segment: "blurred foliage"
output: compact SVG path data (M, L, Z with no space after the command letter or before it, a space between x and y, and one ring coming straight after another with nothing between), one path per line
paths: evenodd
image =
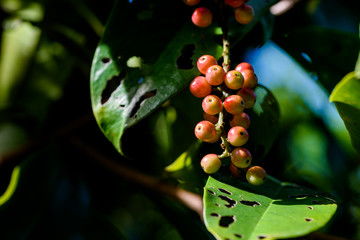
M201 101L192 97L186 89L177 93L172 92L170 101L158 101L158 105L144 114L144 119L131 125L123 134L123 144L133 161L121 157L99 130L96 122L92 120L73 133L30 154L14 169L0 167L0 239L213 239L197 215L174 201L132 184L102 168L70 143L72 138L80 138L103 154L145 173L154 175L201 194L207 178L201 171L195 158L215 149L207 143L193 150L190 146L194 143L193 128L201 118ZM246 60L253 64L260 83L270 91L278 103L280 116L277 134L261 160L261 165L273 176L283 181L289 181L333 194L339 204L335 217L322 232L352 239L360 239L360 165L359 156L352 146L348 132L334 105L329 102L329 94L345 75L354 70L359 52L359 39L360 5L357 1L343 0L303 0L281 16L266 15L257 25L246 29L231 27L231 58L233 65ZM89 84L91 62L113 7L114 1L105 2L76 0L0 0L1 39L0 62L0 155L17 150L25 143L54 132L61 127L91 112ZM151 39L159 37L158 44L147 46L144 38L136 39L121 35L121 40L131 46L123 62L133 73L139 65L145 71L161 54L144 56L150 47L153 52L167 47L184 22L188 21L193 8L184 6L180 1L175 3L166 3L168 16L176 12L172 18L178 18L176 23L160 21L161 12L153 12L160 1L151 1L146 6L138 5L140 12L136 17L146 22L152 16L162 24ZM199 173L190 183L176 180L162 170L176 159L186 161L190 155L195 161L193 167ZM213 27L215 35L209 41L215 46L219 41L219 28ZM184 88L196 71L184 75ZM126 62L131 56L141 56L144 61ZM134 28L125 16L117 16L130 28ZM103 38L116 42L108 31ZM220 56L221 52L216 47L211 53ZM188 148L191 154L185 155Z

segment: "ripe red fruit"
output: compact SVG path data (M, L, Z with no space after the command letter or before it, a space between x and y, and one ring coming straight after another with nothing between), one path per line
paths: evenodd
M244 5L245 0L225 0L225 3L230 6L235 8L240 7L243 3Z
M200 57L197 62L197 67L199 71L203 74L206 74L207 69L211 66L216 65L218 64L216 60L213 56L209 55L204 55Z
M231 163L230 162L229 169L230 171L233 176L237 178L241 178L245 177L245 174L244 170L237 167Z
M192 21L196 26L201 27L206 27L212 24L212 12L208 9L204 7L198 7L200 8L196 8L192 15Z
M195 134L198 139L205 142L213 140L216 136L216 132L215 125L212 123L208 121L205 120L198 123L195 128Z
M233 90L237 90L241 88L242 87L244 82L244 78L242 74L239 71L235 70L230 70L225 76L224 82L227 87Z
M224 107L227 112L234 115L242 113L244 109L245 103L242 97L238 95L231 95L225 99L224 103Z
M190 86L190 90L193 95L198 98L203 98L211 94L212 88L212 86L207 82L205 77L203 76L198 76L191 82Z
M241 24L247 24L251 23L254 19L254 12L253 8L249 5L248 4L244 4L239 7L235 9L235 20Z
M213 143L217 142L220 138L221 137L221 133L219 132L217 132L215 136L213 136L215 137L211 139L205 142L209 143Z
M214 124L216 124L218 121L218 116L212 115L210 115L204 112L203 115L203 119L208 121Z
M236 167L241 168L246 168L251 165L252 157L250 153L246 148L238 147L233 150L231 154L231 161Z
M244 129L248 129L250 125L250 119L248 115L244 112L241 112L243 113L233 115L233 118L230 120L229 121L231 127L240 126L246 128ZM245 103L245 108L246 106L246 101Z
M238 64L235 69L236 70L240 72L241 72L247 69L248 70L254 71L254 69L252 65L246 62L241 62L243 63Z
M215 95L208 95L203 99L202 106L204 112L210 115L215 115L219 113L223 108L223 104L219 97L218 97Z
M245 128L238 126L234 127L232 127L229 131L227 135L228 140L232 146L239 147L245 144L248 140L248 133Z
M223 83L226 74L224 70L221 66L217 65L212 65L214 66L211 66L207 69L205 77L207 81L210 85L217 86Z
M249 183L253 185L260 185L264 183L266 179L267 175L266 171L261 167L259 166L254 166L250 168L249 168L246 174L246 178Z
M189 6L193 6L199 4L200 2L200 0L183 0L184 3Z
M210 174L212 174L216 172L220 169L222 163L218 156L215 154L208 154L204 156L201 161L201 166L205 173Z
M244 79L244 83L242 87L243 88L253 88L257 85L258 81L258 79L255 73L251 70L246 69L242 71L241 72L242 76L243 74Z
M252 108L254 105L256 101L256 95L254 90L250 88L242 88L241 90L237 92L237 95L240 95L244 100L245 104L245 108Z

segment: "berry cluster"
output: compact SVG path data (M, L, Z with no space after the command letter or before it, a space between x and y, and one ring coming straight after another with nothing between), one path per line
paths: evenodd
M198 98L203 98L202 105L204 120L199 122L195 128L195 135L199 140L210 143L215 143L221 139L221 146L224 151L222 155L208 154L202 158L201 165L204 171L209 174L213 174L219 170L222 164L221 159L227 157L231 157L230 171L236 177L244 177L246 172L246 178L249 183L256 185L262 184L266 178L266 173L263 168L257 166L251 167L252 157L250 152L242 146L247 143L249 136L247 130L250 125L250 117L243 111L254 106L256 99L256 95L253 89L257 84L258 80L253 68L249 63L244 62L237 65L235 69L227 72L219 65L214 57L209 55L204 55L199 58L197 62L197 69L206 76L198 76L190 83L190 90L193 95Z
M234 16L236 21L241 24L248 24L253 21L254 17L254 11L252 7L245 3L249 1L247 0L224 0L225 4L226 4L236 9L234 11ZM212 24L213 16L212 12L207 8L205 7L199 7L194 10L194 11L192 15L192 21L196 26L201 27L207 27ZM194 6L200 3L200 0L183 0L186 5L190 6Z

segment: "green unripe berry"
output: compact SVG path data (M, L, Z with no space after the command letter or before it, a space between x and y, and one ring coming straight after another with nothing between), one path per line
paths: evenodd
M244 82L244 78L242 74L238 71L234 70L230 70L225 76L224 82L227 87L233 90L237 90L241 88L242 88Z
M196 126L194 131L197 138L202 141L209 141L213 140L216 136L216 131L215 126L213 123L204 120L204 121L199 122Z
M207 81L210 85L215 86L221 85L224 81L224 79L226 74L224 70L221 66L217 65L212 65L214 66L211 66L207 69L206 74L205 76Z
M229 131L227 135L228 140L232 146L239 147L243 145L247 142L249 137L248 134L248 133L245 128L238 126L234 127L232 127Z
M241 168L246 168L251 165L252 157L250 153L246 148L238 147L233 150L231 154L231 161L236 167Z
M215 115L219 113L223 108L223 104L219 97L218 97L215 95L209 95L204 98L202 103L202 107L205 113L209 114L210 115Z
M201 161L201 166L205 173L210 174L212 174L216 172L220 169L222 163L218 156L215 154L208 154L204 156Z
M249 183L253 185L260 185L264 183L266 179L267 175L265 170L262 167L258 166L254 166L250 168L249 168L247 172L246 173L246 178Z

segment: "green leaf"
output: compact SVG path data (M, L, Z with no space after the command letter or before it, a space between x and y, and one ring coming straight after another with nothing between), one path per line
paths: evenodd
M221 37L217 39L215 33L219 32L214 24L204 29L195 27L187 17L189 8L181 2L145 1L132 4L127 1L117 1L107 24L104 35L96 51L93 61L91 73L91 95L93 112L101 129L119 152L124 153L121 144L121 139L125 129L134 125L152 112L168 99L187 86L194 77L199 74L195 66L198 58L205 53L220 59L222 51ZM254 22L248 25L241 25L237 24L235 30L230 34L234 44L240 40L247 32L251 30L274 1L265 2L258 0L253 2L256 18ZM135 69L133 63L134 58L138 64ZM168 11L175 8L177 11ZM146 17L142 16L145 11Z
M342 79L336 86L330 96L330 102L334 102L339 113L344 122L347 129L350 135L353 147L360 153L360 80L356 77L354 72L351 72Z
M263 239L290 238L307 234L324 226L335 212L337 207L335 201L328 197L322 196L316 192L299 186L287 183L282 183L270 177L262 186L252 186L246 183L238 182L238 188L219 181L210 176L204 190L204 221L209 231L218 239L241 239L245 240L250 239L256 240Z

